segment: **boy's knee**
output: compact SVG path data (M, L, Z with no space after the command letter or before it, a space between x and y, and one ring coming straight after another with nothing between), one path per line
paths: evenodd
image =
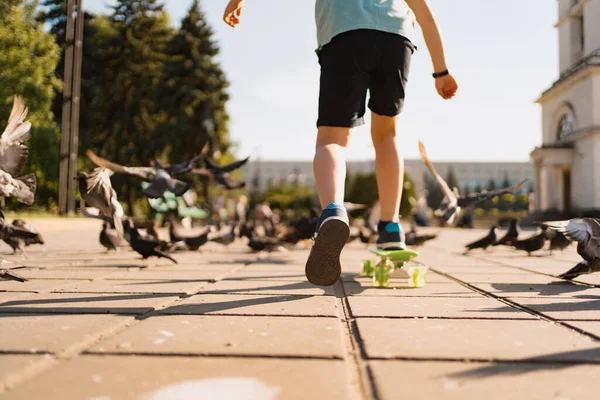
M347 147L349 141L350 133L350 128L337 127L330 127L322 126L318 128L318 133L316 147L323 146L330 144L334 144L338 145L342 147Z

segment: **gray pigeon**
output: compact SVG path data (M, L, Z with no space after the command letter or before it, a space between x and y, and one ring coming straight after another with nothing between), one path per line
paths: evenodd
M595 218L577 218L565 221L555 221L545 222L541 225L565 234L569 238L577 242L577 252L584 260L568 271L558 276L561 278L571 280L582 274L588 274L596 272L600 272L600 220Z
M35 237L23 238L18 235L7 235L3 237L3 241L7 243L12 248L15 253L18 249L24 256L25 254L24 247L36 244L40 244L43 245L44 243L43 237L27 222L21 219L16 219L12 221L12 225L22 229L30 232L35 235Z
M119 236L123 237L122 217L125 215L122 207L118 201L116 193L111 184L110 177L112 173L107 168L95 168L91 174L80 172L77 176L79 183L79 189L82 199L91 206L99 209L103 214L112 218L114 226Z
M167 172L158 161L155 161L155 166L145 167L128 167L113 163L98 156L89 149L86 153L90 160L100 167L106 168L114 172L136 176L151 184L143 190L144 195L150 198L160 198L164 197L164 193L168 190L172 192L177 196L183 195L190 187L187 183L174 178Z

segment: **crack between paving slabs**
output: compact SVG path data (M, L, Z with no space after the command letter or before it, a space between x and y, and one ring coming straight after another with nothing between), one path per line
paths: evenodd
M526 312L535 316L542 320L572 331L574 331L595 341L600 341L600 337L596 335L579 328L572 326L567 323L560 321L549 316L513 301L507 298L500 297L493 294L470 284L441 271L437 270L434 268L429 267L432 271L442 275L469 289L479 293L489 298L491 298L503 303L513 308Z
M177 304L188 298L200 293L204 287L191 294L175 294L178 298L169 303L163 305L158 309L151 310L144 314L135 316L133 320L125 321L112 327L90 336L82 341L68 347L56 353L43 353L48 359L35 363L31 366L21 370L14 374L9 375L0 381L0 394L30 380L59 363L73 359L83 354L87 354L86 350L93 346L134 326L146 319L158 314L163 309ZM228 272L232 273L242 270L253 263L253 261L244 264L239 268ZM220 281L229 275L225 274L220 277ZM52 291L41 291L38 293L52 293ZM208 282L209 285L218 281L213 282Z
M343 330L347 353L347 358L344 363L347 364L348 377L351 389L358 389L353 391L353 395L365 398L379 399L380 397L377 391L375 381L368 367L366 354L363 347L355 320L351 314L348 297L345 291L344 282L339 280L335 288L336 296L340 304L341 316L346 329Z

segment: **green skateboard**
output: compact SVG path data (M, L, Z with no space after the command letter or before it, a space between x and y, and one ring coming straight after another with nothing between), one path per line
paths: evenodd
M389 287L389 277L398 269L399 276L407 279L410 287L423 287L426 283L426 278L427 268L422 266L405 266L405 263L418 256L417 252L408 249L402 250L381 250L374 248L368 248L370 252L380 257L380 261L376 264L373 260L367 260L363 261L363 271L362 276L366 276L373 277L373 282L376 287Z

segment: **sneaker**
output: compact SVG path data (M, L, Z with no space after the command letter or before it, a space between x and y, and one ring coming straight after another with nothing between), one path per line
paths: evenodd
M377 248L383 250L402 250L406 249L405 238L405 233L402 228L400 224L396 222L389 222L383 228L378 226L378 238L376 242Z
M317 224L316 232L313 237L313 245L306 264L305 273L308 281L317 286L331 286L341 277L341 271L340 254L349 237L350 233L348 215L344 208L331 203L322 213Z

